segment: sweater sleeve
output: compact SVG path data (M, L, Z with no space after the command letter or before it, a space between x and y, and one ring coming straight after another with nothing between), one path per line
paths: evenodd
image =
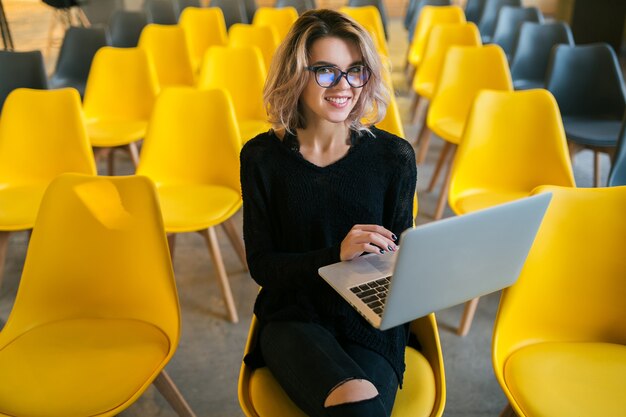
M263 158L263 154L251 144L243 149L240 156L241 164L241 179L243 203L243 231L247 260L251 276L259 285L267 289L287 290L302 289L308 288L317 281L321 279L317 272L320 267L340 261L340 249L339 245L302 253L287 253L278 251L273 241L272 225L275 224L269 204L271 181L268 171L269 158Z
M417 177L417 171L414 152L409 143L402 139L397 138L399 145L397 149L396 161L397 163L395 172L385 197L384 222L386 227L399 237L403 231L413 226L413 220L412 216Z

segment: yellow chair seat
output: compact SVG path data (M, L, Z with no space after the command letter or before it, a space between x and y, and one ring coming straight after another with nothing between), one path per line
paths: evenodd
M230 188L214 185L192 184L156 184L161 204L166 232L170 233L193 232L217 225L227 220L241 207L242 202L240 193Z
M513 191L504 192L496 192L490 191L486 192L478 190L469 190L455 198L455 202L451 202L451 207L455 213L471 213L475 211L484 209L512 201L522 198L527 197L529 193L526 191L521 191L517 192Z
M97 415L112 409L129 400L128 393L142 392L142 388L166 358L170 349L170 343L166 335L155 326L142 321L111 319L78 319L57 321L33 328L16 338L0 351L0 380L12 382L8 384L0 384L0 413L17 416L43 417L60 416L84 416Z
M433 97L435 88L435 83L433 82L421 82L423 83L418 83L414 85L414 89L420 97L424 97L429 99Z
M430 123L429 126L434 133L441 138L451 143L458 145L463 132L465 121L461 121L456 119L450 118L443 118L436 121L431 127Z
M147 120L121 120L117 121L113 120L87 120L87 132L92 146L103 147L109 147L126 145L139 140L145 136L148 123Z
M40 183L3 188L0 186L0 216L0 229L4 231L16 231L29 229L33 227L42 198L49 181L43 181Z
M521 409L529 416L571 416L584 417L601 416L622 417L626 415L626 346L608 343L560 343L539 343L522 348L513 353L506 362L504 369L505 382Z
M262 120L244 120L238 123L239 129L242 141L242 144L244 144L249 140L261 133L266 132L271 128L271 124L266 121Z
M404 375L411 375L405 379L403 389L398 392L391 417L398 416L426 417L431 415L435 401L435 381L433 371L426 358L419 352L410 347L406 349L406 362L407 368ZM252 372L249 383L251 400L260 416L307 417L304 413L293 403L274 378L268 368L264 367Z

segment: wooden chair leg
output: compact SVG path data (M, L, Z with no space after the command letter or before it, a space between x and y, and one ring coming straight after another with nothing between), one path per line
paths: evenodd
M114 154L115 148L110 148L107 156L108 168L108 175L110 176L114 175L114 167L115 169L114 160Z
M127 147L128 150L131 158L131 160L135 168L137 168L139 161L139 151L136 142L131 142Z
M244 243L242 238L239 234L233 221L232 217L226 221L221 224L242 263L246 271L248 271L248 268L246 256Z
M6 231L0 231L0 287L1 289L4 272L5 267L6 255L10 233Z
M415 91L411 89L410 93L411 97L411 103L409 109L409 115L411 115L412 119L412 123L416 123L418 118L419 113L419 109L422 101L420 95L415 92Z
M153 382L153 384L174 410L180 417L197 417L165 370L162 370Z
M466 336L468 333L472 323L479 300L479 297L478 297L466 302L464 310L457 333L460 336Z
M518 417L514 410L513 409L510 404L507 404L505 408L503 409L499 415L499 417Z
M432 175L431 180L427 189L427 192L431 192L433 191L440 174L441 170L444 165L449 152L453 145L449 142L446 141L440 153L439 158L436 165Z
M593 161L594 175L593 180L594 178L594 187L597 187L596 188L601 186L601 155L599 151L595 150L593 150L594 159Z
M222 256L214 227L209 228L198 232L206 239L206 241L217 273L218 282L220 286L221 290L227 310L229 319L234 323L238 322L238 317L228 279L223 262Z
M173 265L175 252L176 238L177 234L175 233L168 233L167 236L168 245L170 253L170 255Z

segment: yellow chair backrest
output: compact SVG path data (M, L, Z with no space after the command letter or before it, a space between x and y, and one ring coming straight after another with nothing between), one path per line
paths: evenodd
M195 84L195 78L185 32L179 25L170 25L148 24L142 31L139 40L139 47L145 49L156 70L157 76L161 87L177 85L192 86Z
M412 42L410 46L408 59L410 64L417 68L421 63L425 47L431 30L435 24L454 23L467 23L463 9L458 6L424 6L421 10L416 26Z
M86 87L83 105L84 112L87 118L105 118L115 120L131 120L136 119L145 120L150 117L159 88L156 72L149 59L146 51L139 48L125 48L103 47L96 54L92 63Z
M202 58L207 48L214 45L222 46L228 44L228 37L223 13L220 7L201 8L193 7L186 7L181 14L179 24L183 29L186 35L190 56L194 70L199 68Z
M78 92L71 88L52 90L38 90L21 88L12 91L6 99L0 121L0 187L6 184L17 185L43 181L49 182L61 173L72 172L96 175L96 169L92 151L87 135Z
M427 125L432 128L436 122L443 119L455 121L461 125L465 124L471 106L478 92L483 89L490 89L508 91L512 91L512 81L505 54L498 45L488 45L479 47L451 46L448 50L434 96L430 105L427 117Z
M398 105L394 95L391 95L390 98L385 116L376 126L381 129L389 132L393 134L402 138L405 138L405 135L403 126Z
M267 118L263 102L263 89L266 77L265 67L263 63L263 58L258 48L250 46L242 47L210 47L205 55L198 83L199 89L223 88L229 91L234 104L236 116L239 120L252 119L264 120Z
M275 28L271 26L257 26L249 24L236 23L230 27L228 33L229 41L228 46L235 47L250 46L254 46L258 47L262 54L264 59L264 65L266 69L266 74L269 70L270 64L276 50L280 42L278 34Z
M489 192L529 194L535 187L546 184L571 187L575 186L573 171L568 151L566 138L558 106L555 99L547 90L539 89L523 91L511 92L484 90L477 95L453 164L449 196L450 207L457 213L467 212L458 206L459 201L472 194Z
M48 188L42 201L30 242L16 300L7 322L0 334L0 347L3 363L3 374L19 374L20 369L12 369L8 361L12 356L23 360L24 355L30 355L42 369L42 378L35 376L37 383L25 388L21 394L2 399L2 410L9 415L116 415L135 401L164 367L175 352L179 339L180 317L177 293L163 225L154 187L148 179L139 177L98 177L89 175L65 174L54 180ZM99 381L89 374L101 364L86 364L84 373L80 366L98 348L103 363L112 362L117 366L143 348L155 362L136 386L108 387L117 394L112 396L100 388ZM81 330L92 322L113 333L101 336L115 338L115 349L108 350L106 342L94 348L93 334L82 338ZM63 364L45 363L46 358L54 360L56 351L67 347L83 354ZM119 337L130 337L133 330L142 330L136 347L128 342L128 353L120 349ZM25 375L15 383L22 385L34 376ZM3 395L16 388L2 387ZM127 363L129 369L143 364ZM45 341L43 346L32 341Z
M179 87L164 90L157 100L141 153L137 174L148 176L158 184L182 184L189 183L221 185L239 191L239 155L241 144L233 107L228 93L221 89L201 90Z
M365 28L370 34L374 40L377 47L382 55L388 56L389 53L382 20L378 7L372 6L350 7L342 6L339 11L351 17Z
M626 233L626 186L591 189L541 186L532 193L553 192L552 200L517 282L503 291L495 323L492 344L492 359L496 376L509 398L511 394L504 383L503 369L508 358L519 349L538 343L563 342L572 344L590 342L626 345L626 323L624 309L624 295L626 291L626 258L624 254L624 237ZM582 381L585 393L591 396L603 394L592 388L594 381ZM614 405L623 400L622 396L612 399Z
M434 90L440 75L446 53L449 47L454 45L459 46L482 46L480 34L476 25L471 22L467 23L445 24L437 24L433 25L424 50L423 57L414 77L412 86L414 91L422 97L431 99L434 93Z
M292 25L298 18L298 11L293 7L289 6L281 8L265 7L259 7L256 11L254 15L252 24L256 26L273 26L277 31L280 41L284 40Z

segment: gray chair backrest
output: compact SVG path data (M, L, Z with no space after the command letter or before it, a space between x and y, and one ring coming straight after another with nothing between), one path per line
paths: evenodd
M144 0L144 10L146 14L148 23L151 23L167 25L173 25L177 24L177 20L171 0Z
M248 21L248 22L252 22L257 9L257 5L256 0L244 0L244 7Z
M145 13L141 11L134 11L118 10L112 15L107 28L107 42L110 46L126 48L136 47L142 30L147 24L147 18Z
M529 22L525 22L521 25L517 43L511 64L511 73L513 81L520 80L530 80L544 83L549 62L553 47L558 44L574 45L574 40L569 26L563 22L537 23Z
M308 10L315 9L316 7L313 0L276 0L275 6L276 8L289 7L294 7L297 11L300 16L303 13Z
M228 29L232 24L239 23L245 23L243 24L251 23L248 19L245 6L243 0L211 0L209 4L210 7L217 7L221 8L224 15L225 22Z
M535 7L529 7L525 8L521 7L503 6L500 10L493 35L492 42L502 47L509 60L512 58L517 41L521 24L525 22L543 22L543 16L540 10Z
M92 0L81 3L81 8L92 25L99 25L106 26L108 23L113 13L117 10L125 10L125 5L124 0Z
M508 6L521 7L521 0L486 0L478 25L479 30L484 43L490 42L495 30L496 23L500 9L504 6Z
M421 11L424 6L447 6L451 5L451 0L417 0L416 6L413 11L413 15L408 29L408 38L410 43L412 41L416 25L420 15Z
M472 22L478 24L482 15L484 8L486 0L467 0L465 7L465 13L467 22Z
M187 7L194 7L198 8L201 7L200 0L173 0L173 5L174 13L177 19L178 20L183 10Z
M15 89L20 88L47 89L48 84L43 56L40 50L34 51L20 52L0 50L0 110L9 93Z

